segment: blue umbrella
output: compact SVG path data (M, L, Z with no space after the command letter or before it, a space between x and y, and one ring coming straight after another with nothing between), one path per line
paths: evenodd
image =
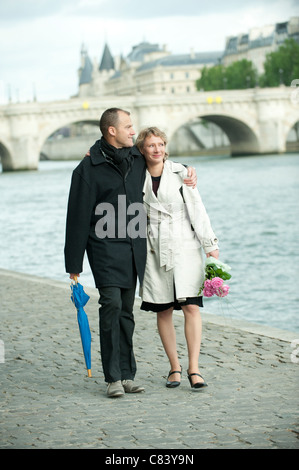
M88 301L90 297L85 293L82 285L76 281L75 284L71 283L71 288L72 292L71 299L76 307L77 309L77 316L81 338L84 356L88 374L88 377L91 377L91 334L88 319L83 307L85 306Z

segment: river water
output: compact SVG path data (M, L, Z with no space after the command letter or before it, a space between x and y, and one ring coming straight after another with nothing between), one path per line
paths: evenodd
M236 318L292 331L299 332L298 312L299 298L299 154L294 154L244 157L178 157L173 160L188 163L196 168L198 176L198 188L211 219L213 228L220 241L220 259L232 266L232 278L229 282L231 291L227 298L204 299L205 311L231 319ZM0 173L0 267L68 282L68 277L64 270L63 254L66 210L71 174L78 162L61 162L41 161L39 171ZM83 273L80 278L82 284L94 287L93 279L86 259Z

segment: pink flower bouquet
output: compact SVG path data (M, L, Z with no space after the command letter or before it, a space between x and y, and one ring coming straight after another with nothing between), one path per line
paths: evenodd
M204 297L211 297L216 294L219 297L224 297L228 295L229 291L229 285L224 284L224 280L227 280L231 278L231 276L228 271L232 269L227 265L216 259L212 257L206 258L205 280L202 286L199 291L199 294L203 293Z

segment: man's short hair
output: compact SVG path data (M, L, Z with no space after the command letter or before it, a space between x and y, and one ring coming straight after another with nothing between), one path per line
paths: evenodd
M99 124L100 129L102 134L104 138L106 138L108 134L108 129L110 126L117 127L119 120L119 112L123 112L127 114L128 116L131 113L127 111L119 108L110 108L103 112L103 113L100 119Z

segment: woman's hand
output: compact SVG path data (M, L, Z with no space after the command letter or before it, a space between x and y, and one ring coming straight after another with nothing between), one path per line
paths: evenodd
M188 177L184 179L184 183L188 186L191 186L192 188L196 188L197 184L197 176L195 168L189 166L187 169L188 173Z
M206 253L207 258L212 256L213 257L216 259L220 258L219 257L219 250L217 250L219 249L215 250L209 253Z

